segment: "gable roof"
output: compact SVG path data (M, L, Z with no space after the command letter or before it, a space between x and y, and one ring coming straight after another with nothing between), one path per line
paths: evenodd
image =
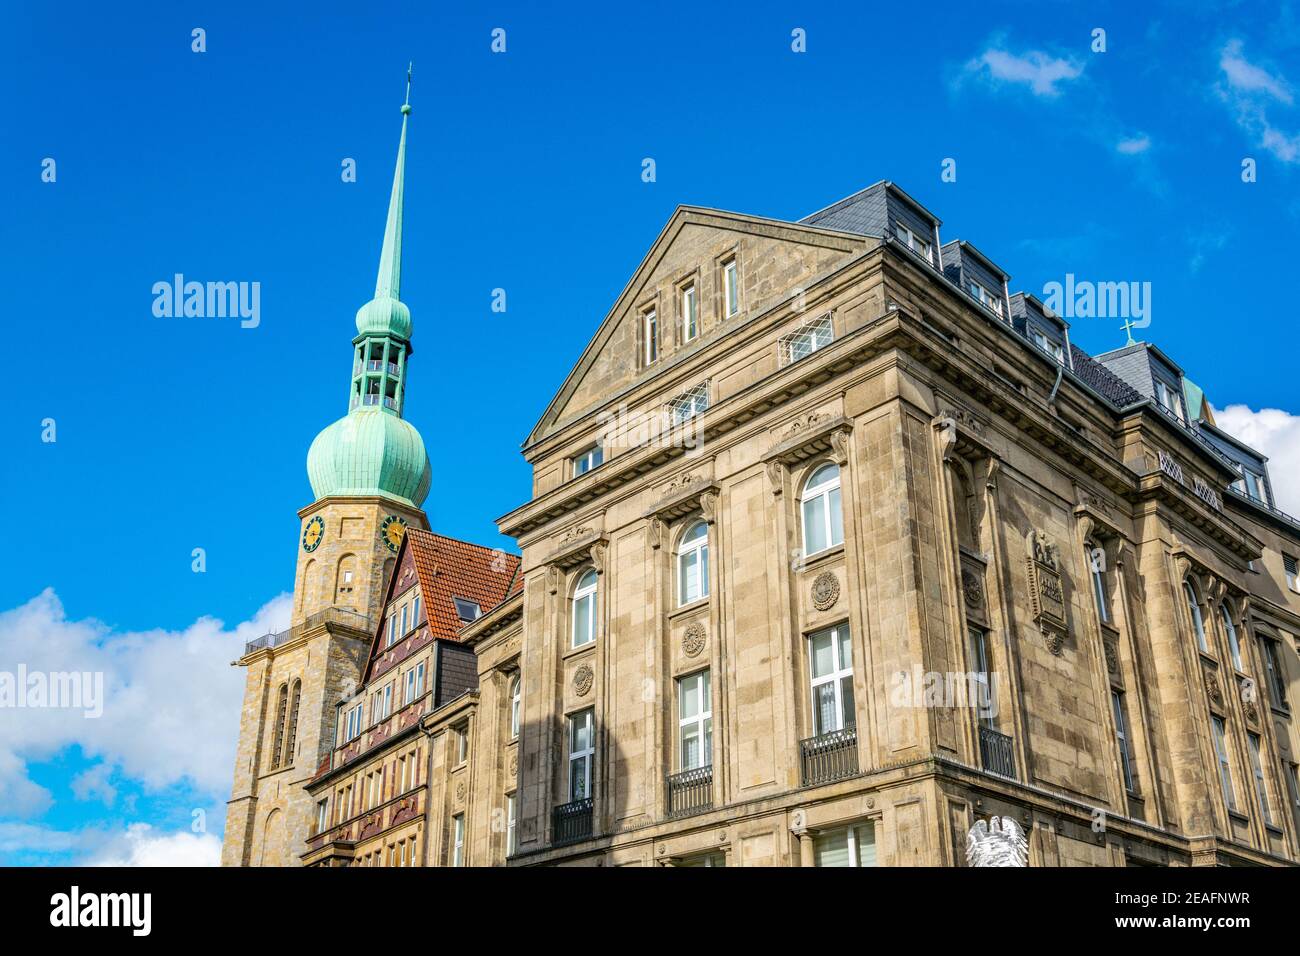
M429 635L418 642L421 647L431 639L460 640L460 631L467 625L460 617L453 599L459 598L473 602L485 611L496 606L521 585L520 556L415 528L407 528L386 591L362 680L363 687L371 678L387 624L387 608L393 597L400 572L408 556L414 566L422 600L422 613Z

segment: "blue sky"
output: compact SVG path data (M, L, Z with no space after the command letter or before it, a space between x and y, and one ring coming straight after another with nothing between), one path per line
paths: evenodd
M1005 3L945 5L653 4L625 14L597 5L367 3L309 15L264 4L171 2L107 8L92 3L11 5L0 33L0 180L4 185L0 235L13 368L0 420L0 487L9 503L0 571L0 669L12 669L34 640L92 655L113 647L118 686L163 694L180 726L202 683L228 711L190 741L209 761L156 757L136 740L148 726L87 733L67 721L35 733L0 715L0 796L20 794L23 812L0 818L0 863L126 857L152 840L191 830L191 811L205 807L219 835L240 676L226 665L241 639L284 613L276 598L291 587L300 508L311 502L304 457L314 434L344 412L354 313L373 290L408 59L416 63L408 161L403 294L415 321L406 417L422 431L435 471L426 509L435 530L507 548L493 521L526 499L530 478L518 448L676 204L696 204L793 220L878 179L893 179L942 218L944 239L968 238L1012 275L1012 288L1036 292L1063 276L1152 283L1152 325L1144 334L1176 359L1219 407L1242 404L1237 420L1278 460L1296 461L1295 318L1277 294L1292 274L1300 215L1300 11L1287 4L1095 4ZM192 279L261 283L261 325L247 330L231 319L155 319L151 286L179 272ZM1071 336L1094 354L1125 342L1117 321L1076 319ZM191 644L199 665L161 676L131 657ZM192 28L206 30L206 53L191 52ZM506 30L506 53L490 51L492 29ZM191 571L193 548L206 549L207 572ZM1242 183L1242 159L1256 160L1257 182ZM492 312L492 289L506 289L507 312ZM40 441L44 418L56 420L57 442ZM357 182L341 181L343 159L356 159ZM806 53L791 51L794 29L806 30ZM1091 51L1093 29L1105 29L1106 52ZM656 182L641 181L645 157L656 160ZM56 182L41 181L45 158L56 160ZM956 160L956 182L939 179L947 158Z

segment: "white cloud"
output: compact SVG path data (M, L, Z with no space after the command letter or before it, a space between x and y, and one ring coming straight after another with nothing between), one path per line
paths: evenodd
M1116 148L1119 153L1127 155L1132 155L1144 153L1150 148L1151 142L1148 136L1144 135L1140 135L1121 140L1116 144Z
M1269 457L1268 470L1278 509L1300 516L1300 417L1279 409L1266 408L1257 412L1242 404L1234 404L1214 413L1218 425L1230 434Z
M1279 127L1270 114L1280 106L1291 107L1294 103L1294 95L1286 78L1246 59L1241 40L1235 39L1228 42L1220 52L1219 64L1222 76L1216 88L1217 95L1232 111L1238 126L1254 138L1256 144L1286 163L1300 162L1300 133L1290 133Z
M250 620L228 631L220 621L204 616L183 631L118 632L93 619L70 621L53 590L48 589L27 603L0 615L0 672L14 673L24 664L28 673L89 672L103 674L102 717L90 720L82 709L49 707L7 711L0 720L0 812L9 817L37 815L49 806L50 794L27 777L27 763L45 761L74 745L102 762L79 776L73 784L75 796L109 798L109 778L138 781L149 792L186 782L205 794L224 797L230 785L244 682L243 670L229 666L242 652L244 642L288 623L291 597L282 595L265 604Z
M148 823L138 823L128 826L125 833L100 849L86 860L83 865L110 867L187 867L216 866L220 865L221 843L214 835L179 832L167 834L156 833Z
M1022 54L1017 54L991 46L977 57L969 61L964 68L967 74L982 76L996 84L1014 84L1026 86L1037 96L1048 98L1059 96L1061 92L1060 85L1078 78L1083 73L1083 65L1078 61L1053 56L1042 51L1032 50Z
M113 769L111 764L101 762L74 777L70 784L75 798L80 801L99 800L111 808L117 797L117 791L110 781Z

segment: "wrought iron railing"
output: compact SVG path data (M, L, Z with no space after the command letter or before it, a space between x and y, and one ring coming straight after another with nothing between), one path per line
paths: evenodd
M984 769L992 773L1015 780L1016 774L1013 743L1012 738L988 727L980 726L979 731L981 762Z
M246 655L263 648L273 648L288 642L297 636L324 623L337 623L359 630L369 632L372 628L371 617L349 608L337 607L329 607L309 616L297 625L279 632L268 633L246 643L245 650Z
M555 807L553 814L553 844L557 846L574 843L591 837L593 830L593 798L586 798Z
M806 787L853 777L859 773L856 732L853 727L802 740L800 746L802 786Z
M667 803L667 815L673 817L689 815L712 808L712 785L713 781L712 766L708 766L687 770L668 776L666 781Z

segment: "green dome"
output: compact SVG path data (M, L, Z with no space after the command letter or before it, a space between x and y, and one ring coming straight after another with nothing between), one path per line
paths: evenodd
M307 468L311 485L317 500L329 496L384 496L414 507L420 507L430 488L431 467L422 438L413 426L396 415L377 407L359 407L323 430L313 442L308 453Z
M359 334L386 334L407 340L411 337L412 324L410 310L402 301L389 296L377 296L359 309L356 315L356 326Z

